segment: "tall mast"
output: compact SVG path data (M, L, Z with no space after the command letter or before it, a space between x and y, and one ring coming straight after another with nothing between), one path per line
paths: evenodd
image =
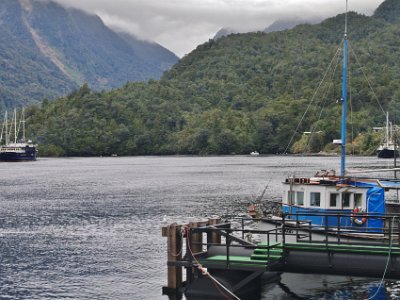
M392 136L389 133L389 120L388 111L386 114L386 122L385 139L386 140L385 143L386 143L385 146L389 146L389 145L391 141L390 137Z
M26 141L25 134L25 121L24 108L22 108L22 116L21 116L23 128L23 134L22 141L24 142Z
M18 142L17 141L17 113L15 108L14 110L14 143Z
M5 113L5 144L7 145L9 142L8 127L8 119L7 110Z
M346 130L347 108L347 20L348 4L348 0L346 0L345 26L344 38L343 47L343 64L342 87L342 115L341 138L341 176L345 176L345 172L346 150Z

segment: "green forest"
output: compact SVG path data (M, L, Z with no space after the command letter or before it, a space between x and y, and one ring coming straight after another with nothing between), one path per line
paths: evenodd
M255 149L263 154L335 152L339 150L332 144L332 140L340 138L342 54L340 50L344 32L344 15L339 15L316 25L300 25L291 30L269 33L260 32L243 34L235 34L205 43L183 58L159 80L153 80L143 83L128 83L120 88L104 92L93 91L87 84L65 97L32 105L25 109L28 134L39 146L39 155L46 156L154 155L185 154L207 155L212 154L248 154ZM387 1L370 17L354 13L349 13L349 75L348 152L357 154L372 155L381 140L381 134L372 131L372 127L385 126L385 114L388 110L393 123L400 117L400 16L399 1Z

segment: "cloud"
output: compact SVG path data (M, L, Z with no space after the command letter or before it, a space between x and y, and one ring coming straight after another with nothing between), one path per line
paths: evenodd
M339 0L167 0L76 0L54 0L68 7L75 7L99 15L107 25L127 31L140 38L155 41L181 56L188 53L198 45L213 37L217 31L223 27L236 28L240 33L255 30L262 30L276 20L284 18L327 18L345 11L345 0ZM383 0L349 0L349 9L369 15L376 9Z

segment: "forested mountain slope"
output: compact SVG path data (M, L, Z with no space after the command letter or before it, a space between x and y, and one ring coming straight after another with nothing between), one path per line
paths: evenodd
M1 0L0 8L0 114L7 108L19 107L33 101L40 101L44 98L52 99L57 96L64 95L87 82L95 90L111 89L122 85L129 81L144 81L151 78L159 79L164 70L172 66L178 59L174 54L157 44L141 41L131 36L122 36L106 27L99 17L87 14L79 10L65 8L51 1L27 0Z
M344 29L344 15L339 15L315 25L301 25L284 32L235 34L205 43L181 60L159 80L146 83L131 83L110 92L92 93L85 85L78 92L56 101L32 107L28 110L31 133L39 143L43 152L64 155L108 155L114 153L121 155L154 154L215 154L248 153L255 150L265 153L281 153L285 151L302 151L303 131L317 131L321 134L311 142L307 141L309 151L334 150L331 146L332 139L339 137L340 123L341 67L340 59L331 60L340 48ZM369 17L353 13L349 13L350 66L349 89L351 108L348 121L351 131L349 142L356 146L357 153L367 153L373 151L379 142L371 130L373 126L383 125L385 121L384 111L389 110L392 116L400 116L400 108L397 103L400 96L400 25L395 18L385 18L385 6L393 1L385 1L377 11L377 15ZM394 9L400 17L400 9L396 0L387 13L392 14ZM316 95L316 90L324 76L328 79ZM331 73L325 73L330 64L334 66Z

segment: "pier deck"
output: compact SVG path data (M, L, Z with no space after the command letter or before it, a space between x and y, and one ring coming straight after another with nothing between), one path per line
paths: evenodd
M242 220L242 227L233 229L232 223L214 224L203 223L192 227L184 225L175 232L178 237L174 239L181 242L181 246L173 245L168 249L178 249L183 247L183 240L186 239L186 254L176 260L168 262L168 267L185 267L187 280L185 290L196 287L195 295L205 289L207 274L223 275L222 281L227 282L233 292L240 293L238 289L253 283L264 273L277 274L285 272L311 274L324 274L350 276L372 277L390 279L400 279L400 232L399 227L400 216L389 216L392 226L388 229L383 227L376 239L358 239L350 238L345 227L335 234L328 227L323 231L316 232L302 223L287 226L284 222L271 229L262 230L258 229L246 229ZM256 243L245 239L246 234L260 235L264 241ZM265 221L252 219L253 222L261 223Z

